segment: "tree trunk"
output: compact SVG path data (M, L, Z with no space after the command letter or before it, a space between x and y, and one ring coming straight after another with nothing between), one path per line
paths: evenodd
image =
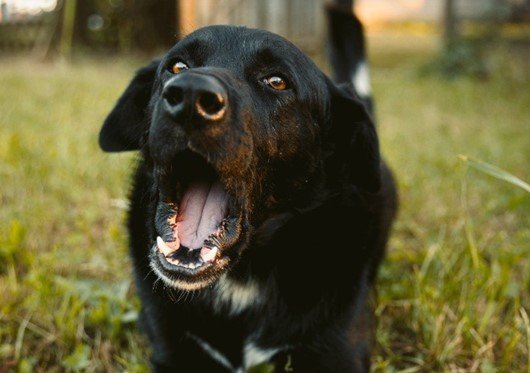
M76 0L63 0L62 17L62 26L60 44L59 50L62 57L68 59L72 57L73 38L74 32L75 19L76 7Z
M456 12L456 0L445 0L443 17L444 15L443 24L444 31L443 36L444 40L444 44L446 48L450 48L453 43L458 37L458 22Z
M134 47L147 52L151 52L155 50L169 47L176 42L179 29L178 24L178 0L161 0L157 1L145 0L134 0L131 18L133 26L133 33Z
M354 0L334 0L333 3L345 9L352 9L353 11L354 1Z

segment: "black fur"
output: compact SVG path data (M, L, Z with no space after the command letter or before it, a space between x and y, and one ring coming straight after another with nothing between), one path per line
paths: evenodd
M376 132L369 113L352 88L335 85L301 52L284 39L267 32L231 26L214 26L195 32L178 43L161 59L140 70L105 121L100 136L100 144L105 151L141 150L142 154L134 179L128 226L137 289L142 302L141 323L152 344L152 362L154 371L205 372L229 371L245 366L243 351L251 344L263 350L278 349L270 358L278 371L293 369L297 372L368 372L373 333L372 290L378 264L382 258L396 206L395 188L389 170L380 159ZM179 155L191 147L215 169L242 211L241 233L236 243L226 249L227 266L199 279L209 282L207 286L189 292L164 285L150 267L161 266L156 257L157 218L166 207L160 200L165 172L177 172L177 178L192 170L174 170ZM168 70L176 60L183 60L193 68L180 74L201 74L214 77L226 87L229 105L228 117L220 123L200 123L189 117L176 122L164 114L162 92L173 76ZM363 43L362 34L342 27L354 17L335 12L331 11L333 35L346 30L339 43L331 43L331 48L356 48ZM259 301L235 310L221 294L227 284L258 288ZM279 74L290 83L290 90L276 92L263 84L262 77ZM356 65L356 51L334 51L335 58L352 58L334 66ZM224 355L224 366L204 350L204 342ZM185 280L193 283L195 277L189 275ZM175 279L184 275L175 270Z

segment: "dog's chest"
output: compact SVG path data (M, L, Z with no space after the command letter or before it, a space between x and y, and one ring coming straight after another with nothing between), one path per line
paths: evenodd
M236 281L223 276L212 289L210 296L211 305L215 314L225 316L228 318L237 318L247 312L253 312L260 309L262 305L266 302L264 285L254 280L250 280L243 282ZM241 343L241 360L240 364L234 364L223 352L223 346L216 346L208 341L208 337L191 335L192 339L214 360L228 369L233 372L244 372L251 367L269 361L269 359L283 348L275 346L263 346L259 343L261 323L257 322L251 326L247 326L248 330L248 334L241 340L234 343Z

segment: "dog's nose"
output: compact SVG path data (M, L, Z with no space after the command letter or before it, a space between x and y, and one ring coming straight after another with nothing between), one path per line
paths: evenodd
M186 116L197 116L203 120L212 122L221 120L225 115L227 108L227 94L226 90L217 78L208 75L186 72L178 75L173 78L165 85L163 90L164 106L165 111L175 120L181 119Z

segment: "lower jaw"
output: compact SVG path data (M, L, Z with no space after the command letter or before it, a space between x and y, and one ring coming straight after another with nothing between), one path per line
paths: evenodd
M157 277L161 279L166 286L176 289L186 291L193 291L202 289L211 285L220 277L225 273L229 266L233 261L226 253L222 253L215 261L196 269L190 269L172 264L167 260L163 254L159 252L155 244L151 251L150 260L150 266ZM236 247L232 247L227 250L232 250Z
M198 279L194 281L191 281L179 279L173 279L167 276L155 265L151 263L151 266L156 275L168 286L172 288L181 290L186 291L194 291L202 289L210 285L216 281L217 277L203 280L204 279Z

